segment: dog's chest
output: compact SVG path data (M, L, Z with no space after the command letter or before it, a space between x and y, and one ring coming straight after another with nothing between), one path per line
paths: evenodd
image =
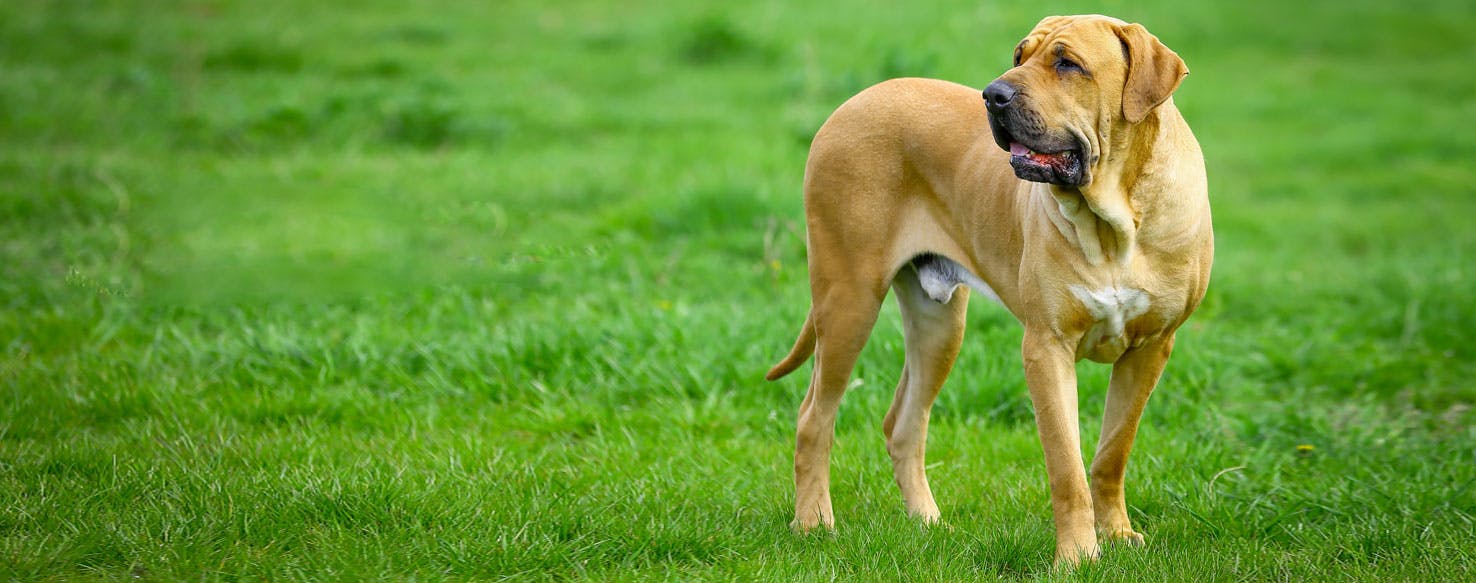
M1148 312L1151 298L1142 290L1129 287L1109 286L1094 289L1080 285L1073 285L1068 288L1091 318L1091 322L1078 344L1078 355L1097 362L1109 363L1117 360L1134 342L1127 335L1127 323Z

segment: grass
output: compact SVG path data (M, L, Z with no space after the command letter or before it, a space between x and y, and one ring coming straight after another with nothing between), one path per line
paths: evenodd
M15 1L0 9L0 579L591 579L822 580L1453 580L1470 576L1476 511L1476 350L1468 338L1476 322L1476 195L1476 78L1468 74L1476 12L1466 2L1255 2L1212 8L1167 2L845 7L829 2L684 5L650 2L452 2L421 10L399 2L87 2ZM1176 98L1207 151L1219 247L1211 294L1188 326L1148 414L1129 475L1130 512L1150 546L1114 549L1071 576L1049 570L1052 539L1044 469L1018 362L1019 327L1001 309L975 302L964 352L935 410L928 460L947 528L923 529L903 519L879 430L902 361L898 314L888 305L842 408L834 468L835 535L790 535L792 430L805 374L769 385L760 376L788 347L808 305L799 186L809 135L851 93L891 75L931 75L982 86L1007 67L1012 45L1044 14L1101 11L1144 23L1186 59L1192 72ZM1093 448L1107 371L1081 365L1084 447Z

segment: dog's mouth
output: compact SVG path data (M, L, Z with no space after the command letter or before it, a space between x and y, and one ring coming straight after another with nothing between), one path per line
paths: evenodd
M1024 180L1070 187L1081 187L1089 181L1089 171L1083 159L1086 151L1084 139L1073 131L1063 128L1052 131L1045 128L1037 116L1033 115L1019 103L1022 99L1016 98L1009 106L988 111L989 126L997 145L1011 154L1010 163L1017 177Z
M1017 177L1026 180L1068 186L1080 185L1083 174L1080 151L1076 149L1069 149L1052 152L1039 152L1021 143L1012 141L1009 145L1010 163Z
M1057 152L1037 152L1020 142L1010 142L1010 165L1015 168L1015 173L1020 173L1020 167L1025 167L1040 171L1048 171L1053 174L1072 174L1083 157L1073 149Z

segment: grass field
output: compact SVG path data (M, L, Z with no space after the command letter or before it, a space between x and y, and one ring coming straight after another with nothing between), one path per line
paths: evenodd
M0 580L366 579L867 580L1460 580L1476 572L1476 342L1476 74L1476 10L1468 1L1245 2L1194 8L1177 2L891 3L442 2L16 1L0 2ZM929 472L947 527L924 529L905 519L879 428L902 362L896 305L887 305L840 412L833 485L839 528L833 535L791 535L793 421L809 369L775 384L761 376L788 348L808 306L799 186L809 138L831 110L858 89L891 76L933 76L981 87L1008 67L1012 47L1042 15L1100 11L1143 23L1184 57L1192 72L1175 98L1205 148L1219 244L1213 282L1148 410L1129 474L1129 510L1148 547L1108 549L1102 561L1070 575L1050 571L1053 540L1044 466L1019 363L1020 328L1003 309L975 301L963 353L933 415ZM1084 448L1094 449L1107 369L1081 365Z

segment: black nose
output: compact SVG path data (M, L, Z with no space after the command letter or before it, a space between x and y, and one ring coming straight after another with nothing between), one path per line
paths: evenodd
M983 92L983 97L986 102L986 107L992 111L996 111L1001 109L1008 105L1016 95L1016 88L1012 85L1002 80L995 80L986 87Z

